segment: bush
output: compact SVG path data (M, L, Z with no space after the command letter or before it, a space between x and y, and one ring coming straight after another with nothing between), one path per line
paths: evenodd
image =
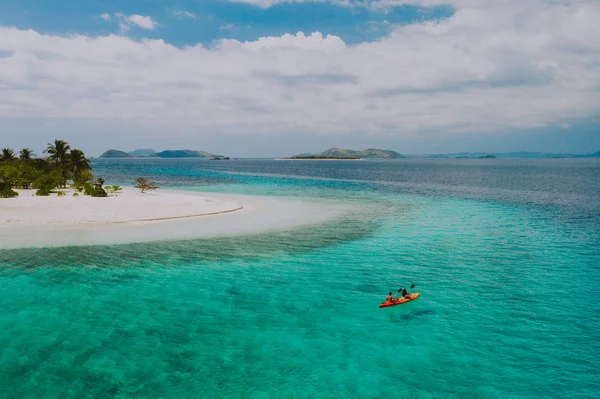
M57 191L57 196L61 197L62 196L66 196L66 193L63 191Z
M7 182L4 182L0 181L0 198L12 198L18 196L18 193L13 190L12 189L12 185Z
M37 196L49 196L51 191L52 190L44 189L38 189L35 194Z
M83 189L84 184L88 182L92 182L94 179L94 177L91 171L92 170L84 170L80 172L76 178L74 178L74 182L73 186L81 192Z
M9 186L5 186L1 191L0 189L0 198L12 198L18 196L18 193L13 190Z
M52 173L43 175L37 179L32 183L32 187L39 190L43 190L49 192L56 188L60 186L62 182L60 177L54 173Z
M91 192L91 197L107 197L108 195L106 191L101 187L94 187L92 191Z
M80 195L76 192L74 192L73 195L75 197L79 196Z
M91 183L87 182L83 185L84 196L85 195L91 195L94 189L94 187Z
M111 186L105 186L104 189L111 194L115 195L120 191L123 189L119 186L117 185L113 185Z

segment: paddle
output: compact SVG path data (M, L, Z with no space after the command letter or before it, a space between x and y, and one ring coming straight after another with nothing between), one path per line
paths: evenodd
M397 292L399 293L404 292L404 288L400 288ZM411 285L409 289L413 289L415 286L416 285L412 284Z
M415 286L416 285L412 284L411 285L409 289L413 289ZM401 292L403 289L404 288L399 288L397 292Z

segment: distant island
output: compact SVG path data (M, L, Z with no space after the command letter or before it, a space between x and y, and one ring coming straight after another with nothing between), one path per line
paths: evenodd
M313 154L305 153L283 159L295 159L302 160L300 159L317 160L325 159L340 160L375 159L393 159L406 158L405 156L397 152L390 150L384 150L372 148L360 151L337 148L332 148L317 154Z
M494 159L498 158L496 156L491 154L488 154L484 156L477 156L473 157L465 156L447 157L434 157L437 158L445 158L464 159Z
M517 159L552 159L575 158L600 158L600 151L598 152L587 154L548 153L542 152L526 152L523 151L519 152L508 152L492 153L470 152L440 154L406 155L410 158L450 159L452 158L459 159L466 159L477 158L475 159L488 158Z
M224 159L228 159L228 157L209 153L205 151L187 150L168 150L157 152L152 149L140 149L129 152L125 152L120 150L110 149L103 153L99 158L121 158L144 157L171 158L195 158L216 159L220 160Z

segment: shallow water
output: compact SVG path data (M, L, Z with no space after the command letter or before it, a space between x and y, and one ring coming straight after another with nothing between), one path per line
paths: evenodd
M600 346L600 162L591 160L517 161L500 160L365 162L329 162L122 160L97 162L94 169L112 183L126 183L138 175L149 175L168 186L196 190L333 199L363 206L347 217L315 226L261 234L185 241L86 247L7 250L0 252L0 397L64 397L351 398L401 397L412 398L590 398L599 396ZM376 309L387 292L412 283L423 295L415 302L387 309Z

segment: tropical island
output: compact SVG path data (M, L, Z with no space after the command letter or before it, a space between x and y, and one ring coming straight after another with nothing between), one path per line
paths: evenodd
M396 159L405 158L405 156L397 152L390 150L384 150L371 148L369 149L359 151L339 148L332 148L317 154L305 153L282 159L291 160L348 160L371 159Z
M49 246L106 244L234 235L268 231L309 224L335 217L346 210L344 206L287 199L212 193L208 196L198 192L166 190L155 191L159 185L147 177L135 178L130 187L104 185L104 180L94 175L91 162L82 151L60 139L47 145L43 157L36 158L31 149L24 149L16 153L13 149L5 148L0 151L0 243L0 249Z

